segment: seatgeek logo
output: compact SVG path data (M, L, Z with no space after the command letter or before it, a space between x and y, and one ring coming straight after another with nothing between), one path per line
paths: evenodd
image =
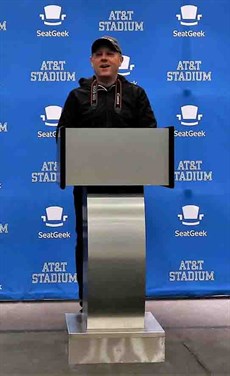
M181 113L176 115L178 116L177 117L181 123L181 125L191 126L198 125L199 121L201 120L203 115L202 114L198 114L198 107L196 106L190 105L186 105L181 107Z
M61 26L64 21L66 17L66 15L63 11L61 6L55 5L48 5L43 8L43 13L39 14L39 16L43 24L43 25L51 27ZM65 30L57 30L55 29L47 30L47 28L44 30L37 30L36 35L37 33L37 37L59 37L57 38L69 37L69 31Z
M178 120L178 121L183 128L188 128L188 127L192 128L198 126L203 118L203 114L201 113L200 112L198 106L192 105L188 104L190 105L184 105L180 107L180 111L179 112L176 116ZM192 129L188 130L175 130L174 132L174 136L177 137L194 137L198 138L207 136L206 135L206 131L202 130L195 131Z
M68 216L63 214L63 208L58 206L51 206L46 208L46 215L42 215L41 217L46 226L51 227L58 227L63 226L64 222L67 220Z
M191 27L196 26L198 25L202 17L202 14L198 12L198 7L194 5L185 5L180 7L180 13L176 14L176 17L179 22L181 26ZM206 36L204 31L202 30L195 31L190 29L186 30L183 29L183 31L179 30L173 30L173 37L185 38L189 37L196 38L201 38Z
M63 227L68 218L68 215L66 215L63 207L59 206L50 206L45 209L45 213L41 216L42 221L46 227L54 229L57 231L47 232L41 232L43 231L38 232L38 238L41 239L67 239L71 237L70 232L60 232L56 230L61 227Z
M129 56L125 55L123 55L123 61L119 69L119 74L123 76L127 76L130 75L132 70L134 69L135 65L133 64L131 64L131 58Z
M183 225L190 226L194 226L199 225L201 220L203 219L204 215L199 213L200 209L199 206L193 205L187 205L182 207L182 213L178 215L178 217L182 223Z
M46 131L42 130L37 131L37 136L39 139L50 138L55 138L56 136L56 128L61 115L62 109L62 107L57 105L49 105L44 108L44 113L40 115L40 118L43 123L46 127L47 129ZM47 128L51 129L53 130L47 130L49 129Z
M177 215L178 218L182 225L188 228L195 227L199 226L203 220L204 216L205 216L203 212L201 211L199 206L190 204L191 205L186 205L181 208L181 213ZM208 232L204 230L197 229L189 229L182 231L178 229L176 229L174 235L179 238L184 237L206 237L208 236Z

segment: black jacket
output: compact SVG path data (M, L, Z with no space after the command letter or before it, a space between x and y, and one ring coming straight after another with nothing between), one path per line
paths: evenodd
M57 131L61 126L68 127L75 127L80 128L84 127L89 128L93 127L98 128L108 127L119 128L156 127L157 125L156 120L145 91L140 87L129 82L122 76L118 75L118 80L120 80L120 91L121 101L120 108L117 108L115 104L115 99L116 85L112 85L109 89L104 88L98 84L97 91L97 102L92 102L92 84L96 77L92 77L88 79L83 78L79 80L80 87L75 89L70 92L65 103L59 122Z

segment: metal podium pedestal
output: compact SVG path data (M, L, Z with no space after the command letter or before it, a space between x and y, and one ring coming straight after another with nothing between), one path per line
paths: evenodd
M150 312L145 312L145 328L140 330L136 329L131 331L126 329L120 330L86 330L86 316L80 313L78 314L66 313L66 320L69 337L68 347L69 351L69 365L84 364L113 363L146 363L163 362L165 359L165 333L161 326Z
M85 241L83 314L66 314L66 319L69 336L69 364L120 363L147 363L164 361L165 353L165 335L164 331L150 312L144 314L145 302L145 229L144 198L142 193L136 195L127 193L131 188L126 188L126 194L112 194L108 195L88 194L84 206L84 237Z
M86 213L84 231L85 229L84 239L85 243L84 256L83 291L83 312L88 313L87 322L87 330L122 329L137 329L144 328L145 294L145 221L143 188L140 188L141 194L94 194L88 193L85 208ZM125 189L127 193L131 189L127 187ZM113 190L119 190L115 186Z

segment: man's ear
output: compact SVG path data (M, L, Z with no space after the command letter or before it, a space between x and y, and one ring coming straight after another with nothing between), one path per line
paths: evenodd
M121 55L120 60L120 66L122 64L123 60L124 60L123 55Z
M90 63L93 68L92 56L90 58Z

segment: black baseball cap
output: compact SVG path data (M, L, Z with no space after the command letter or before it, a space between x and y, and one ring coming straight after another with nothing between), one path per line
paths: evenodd
M114 51L118 52L118 53L122 54L122 52L118 42L116 39L110 36L104 36L94 41L92 45L91 50L92 54L96 52L101 46L107 46Z

